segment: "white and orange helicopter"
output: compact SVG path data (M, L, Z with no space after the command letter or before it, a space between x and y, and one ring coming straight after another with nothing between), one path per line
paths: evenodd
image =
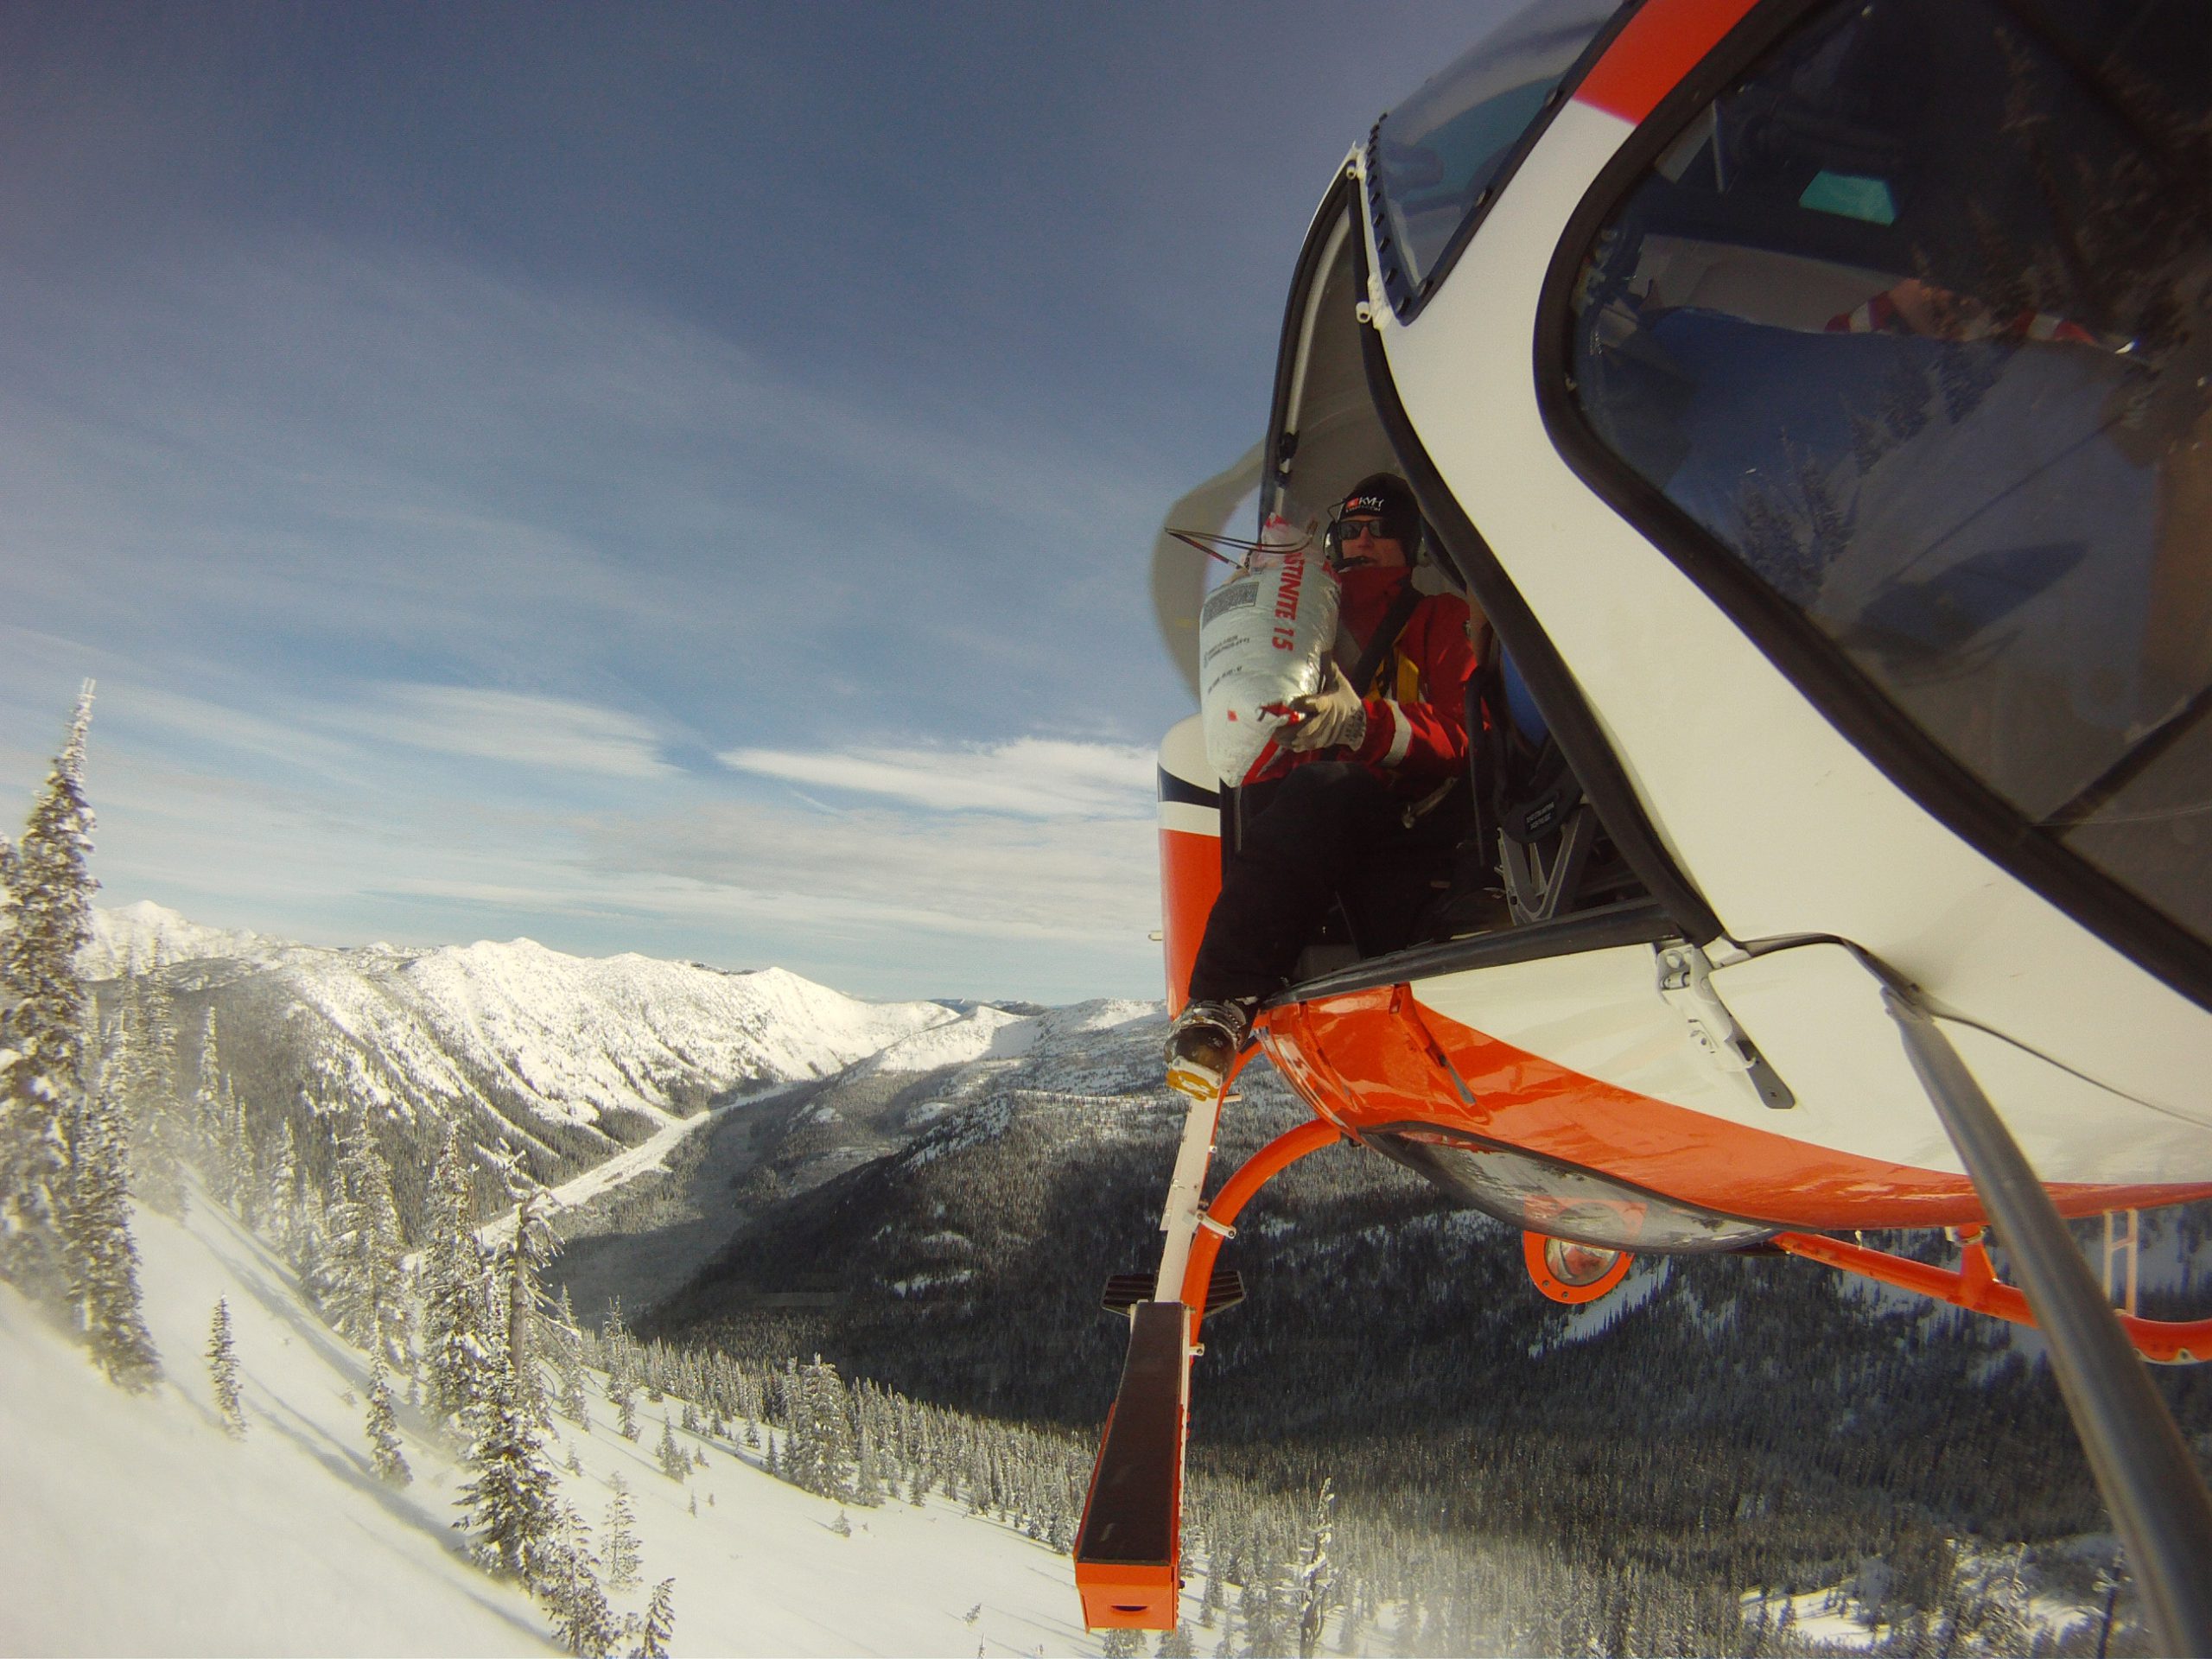
M1092 1627L1173 1628L1191 1373L1204 1317L1238 1287L1216 1257L1252 1193L1293 1160L1347 1140L1382 1152L1518 1229L1537 1288L1567 1302L1608 1294L1639 1252L1777 1251L2040 1329L2165 1651L2212 1652L2212 1503L2142 1363L2212 1358L2212 1324L2139 1317L2133 1268L2139 1213L2212 1196L2212 11L2196 0L1542 0L1382 118L1332 180L1296 260L1266 436L1246 460L1176 503L1168 524L1212 531L1256 487L1261 518L1313 531L1353 479L1389 469L1410 480L1423 516L1427 578L1464 592L1493 632L1470 702L1471 794L1462 857L1422 944L1376 957L1338 922L1254 1025L1262 1050L1314 1112L1202 1201L1223 1093L1192 1103L1168 1192L1160 1268L1109 1286L1132 1332L1076 1550L1077 1586ZM1160 749L1160 843L1169 1003L1179 1007L1236 826L1237 779L1216 776L1194 717ZM1154 578L1163 626L1195 692L1203 567L1164 531ZM1935 1267L1851 1242L1860 1230L1950 1229L1958 1265ZM2104 1217L2104 1284L2065 1222Z

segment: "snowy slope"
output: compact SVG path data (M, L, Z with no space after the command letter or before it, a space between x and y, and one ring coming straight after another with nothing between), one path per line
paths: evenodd
M1009 1014L988 1005L981 1005L962 1016L908 1036L880 1051L861 1068L861 1074L868 1071L919 1073L987 1058L1011 1058L1027 1052L1036 1038L1038 1020Z
M415 1484L396 1491L372 1479L360 1430L365 1364L302 1303L288 1272L213 1205L195 1203L187 1225L139 1213L148 1315L169 1374L155 1395L134 1400L110 1388L10 1290L0 1287L0 1548L8 1592L0 1599L0 1650L10 1653L546 1653L537 1609L460 1559L449 1523L460 1470L410 1411L401 1414ZM1007 1529L938 1503L849 1510L851 1537L833 1531L837 1506L781 1483L709 1442L709 1465L680 1487L657 1469L651 1420L641 1445L623 1440L604 1422L585 1433L561 1422L556 1459L574 1445L584 1475L563 1477L565 1494L596 1527L619 1470L632 1491L646 1584L674 1576L677 1655L800 1655L1097 1653L1098 1642L1077 1626L1069 1561ZM236 1443L219 1429L201 1352L216 1297L230 1300L251 1429ZM642 1592L615 1598L619 1610L642 1608Z

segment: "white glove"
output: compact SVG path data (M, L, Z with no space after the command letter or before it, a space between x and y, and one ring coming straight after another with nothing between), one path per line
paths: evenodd
M1338 666L1330 664L1327 682L1319 692L1291 699L1287 706L1304 717L1287 728L1281 741L1292 751L1310 751L1357 747L1364 738L1367 721L1363 704Z

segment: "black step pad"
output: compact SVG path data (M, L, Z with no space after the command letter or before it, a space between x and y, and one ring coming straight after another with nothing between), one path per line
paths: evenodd
M1121 1385L1105 1432L1076 1547L1076 1561L1172 1566L1176 1559L1183 1453L1182 1388L1185 1363L1182 1305L1146 1301L1136 1306Z
M1109 1276L1102 1298L1102 1306L1109 1313L1126 1313L1129 1308L1152 1299L1157 1274L1151 1273L1130 1273ZM1211 1274L1205 1312L1209 1314L1221 1313L1243 1300L1246 1294L1241 1274L1237 1269L1217 1267Z

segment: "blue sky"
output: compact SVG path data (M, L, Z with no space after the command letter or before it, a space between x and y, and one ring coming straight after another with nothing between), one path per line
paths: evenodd
M1144 565L1164 504L1259 435L1291 261L1332 165L1378 113L1478 36L1503 8L1471 5L118 6L78 1L0 9L0 784L26 804L81 678L99 680L90 771L105 903L153 898L204 921L329 943L533 938L560 949L785 966L863 995L1158 995L1151 748L1187 704L1151 632Z

